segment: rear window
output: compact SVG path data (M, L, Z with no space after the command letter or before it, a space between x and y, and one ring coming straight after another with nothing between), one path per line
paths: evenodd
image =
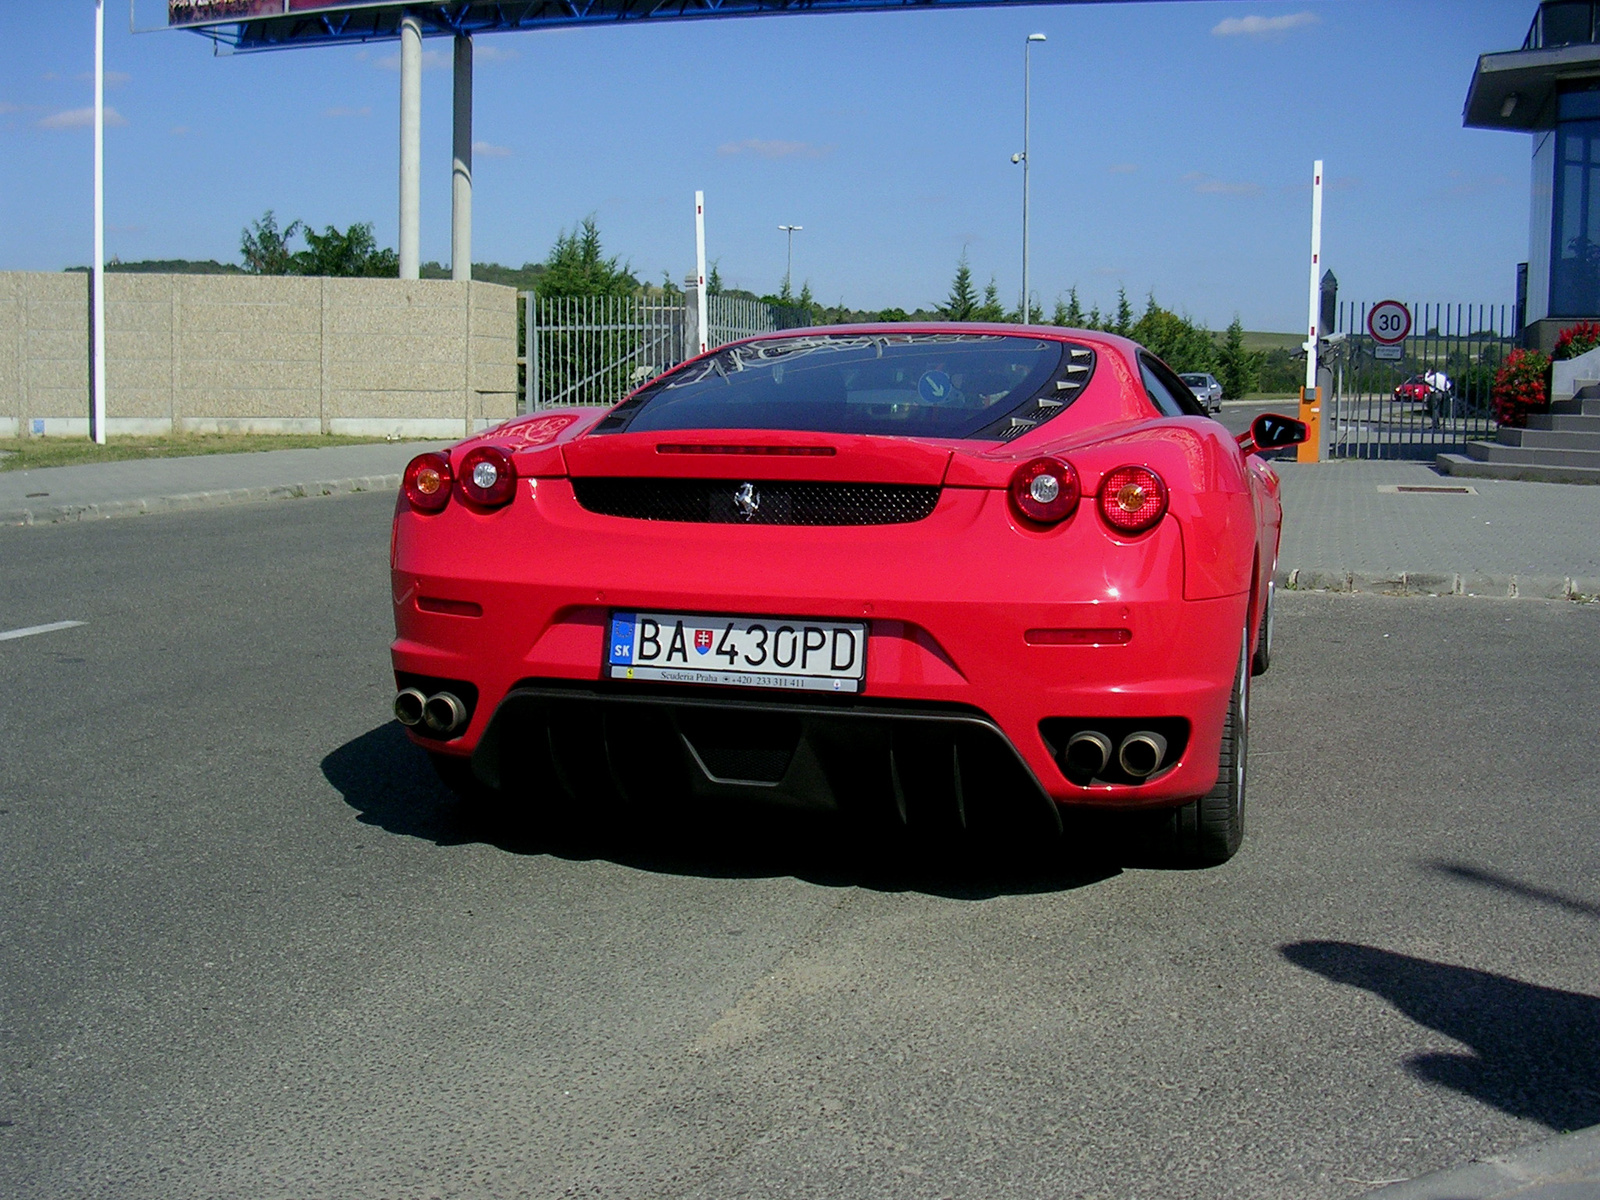
M896 334L854 333L771 338L729 347L645 387L614 410L596 428L596 433L722 429L762 429L955 438L1013 436L1062 410L1086 383L1093 364L1093 351L1042 338L966 333Z

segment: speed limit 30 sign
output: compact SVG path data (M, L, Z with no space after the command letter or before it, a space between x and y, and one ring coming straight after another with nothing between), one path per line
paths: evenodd
M1398 300L1384 300L1374 305L1368 313L1367 324L1369 334L1380 345L1396 345L1404 341L1411 331L1412 319L1408 308Z

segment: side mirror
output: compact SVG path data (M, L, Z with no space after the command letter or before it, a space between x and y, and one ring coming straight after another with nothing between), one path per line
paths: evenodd
M1266 413L1259 416L1253 421L1249 431L1238 436L1238 441L1243 452L1247 454L1263 450L1277 449L1301 444L1308 440L1308 428L1304 422L1280 414Z

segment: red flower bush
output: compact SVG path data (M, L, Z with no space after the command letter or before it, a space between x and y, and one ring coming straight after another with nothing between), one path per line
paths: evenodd
M1553 359L1557 361L1572 359L1600 346L1600 323L1589 321L1582 321L1559 332L1554 346Z
M1525 427L1529 411L1544 408L1547 402L1547 382L1551 360L1537 350L1513 349L1496 374L1492 391L1496 420L1502 426ZM1596 331L1596 339L1600 342L1600 327L1589 323Z

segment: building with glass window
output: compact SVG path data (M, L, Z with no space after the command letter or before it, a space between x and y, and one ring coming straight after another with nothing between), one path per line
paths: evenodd
M1533 135L1530 240L1527 263L1519 265L1517 283L1519 321L1525 344L1550 349L1559 330L1579 318L1600 319L1600 3L1595 0L1547 0L1540 4L1521 50L1480 55L1465 104L1464 123L1467 127L1521 131Z

